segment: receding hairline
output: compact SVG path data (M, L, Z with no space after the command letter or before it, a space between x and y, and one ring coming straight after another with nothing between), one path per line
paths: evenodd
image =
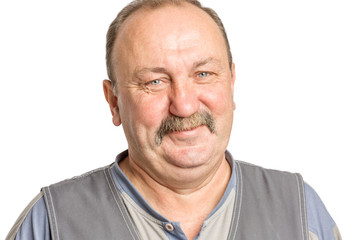
M188 6L191 7L195 7L195 9L198 9L205 13L212 21L212 18L202 9L196 5L194 5L190 3L185 0L183 0L177 3L169 2L167 2L162 4L158 6L146 5L143 6L135 10L125 18L123 22L120 23L117 27L117 35L116 33L114 44L115 44L121 32L127 28L130 21L142 14L145 14L154 11L162 9L168 7L177 7L179 8Z
M111 24L108 31L107 36L107 49L106 56L109 79L114 83L116 81L113 64L114 62L114 50L119 36L124 29L126 30L126 25L128 21L138 14L145 13L150 11L160 9L169 6L182 7L187 6L191 7L192 6L200 10L212 20L218 28L219 32L223 39L225 44L230 70L232 63L232 56L229 43L226 32L221 20L215 11L210 8L203 7L199 1L195 0L135 0L122 9L114 20ZM108 39L111 34L112 39ZM111 46L108 46L110 42Z

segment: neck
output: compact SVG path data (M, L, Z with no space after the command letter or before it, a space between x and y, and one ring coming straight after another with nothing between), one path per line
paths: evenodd
M171 221L179 221L183 230L188 239L193 239L200 230L205 219L216 206L223 196L231 175L231 170L227 161L224 156L217 166L205 178L199 179L196 183L185 188L180 183L176 186L171 186L164 184L156 180L149 174L128 157L120 162L119 166L140 193L155 210ZM162 182L166 183L166 179Z

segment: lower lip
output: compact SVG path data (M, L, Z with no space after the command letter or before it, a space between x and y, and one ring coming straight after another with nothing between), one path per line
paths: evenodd
M168 133L171 135L178 137L192 137L198 135L200 131L201 131L205 128L206 128L208 127L201 125L203 126L200 126L196 128L189 130L183 131L179 131Z

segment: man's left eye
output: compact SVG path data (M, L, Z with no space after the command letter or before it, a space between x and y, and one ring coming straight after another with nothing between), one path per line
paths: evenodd
M209 73L207 72L200 72L199 74L198 72L198 77L203 78L210 76L209 75Z

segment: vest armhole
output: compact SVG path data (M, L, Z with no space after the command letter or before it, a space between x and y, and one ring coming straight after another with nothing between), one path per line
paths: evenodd
M230 227L228 236L227 240L231 240L235 239L236 235L238 234L238 230L240 218L240 214L242 206L243 183L242 177L242 173L241 164L239 161L235 161L234 168L235 166L236 180L236 189L234 207L233 214Z
M17 219L15 223L9 232L5 240L14 240L16 237L18 231L26 217L35 204L43 197L43 192L38 193L36 196L26 207L21 213L19 217Z
M293 174L295 175L297 182L298 187L299 203L300 219L302 231L302 236L304 240L308 240L309 238L309 234L307 220L306 200L305 190L304 183L303 179L301 175L297 173Z
M253 178L254 174L260 176L260 180L264 176L274 181L269 182L276 182L289 181L289 184L285 184L285 187L291 187L293 196L291 199L293 208L293 215L297 220L293 230L297 232L297 238L295 239L309 240L306 206L306 199L304 182L301 175L297 173L282 172L282 171L267 169L251 164L243 163L245 162L235 161L235 168L237 176L237 191L235 201L235 206L230 230L228 240L232 240L240 237L241 231L238 229L246 227L246 220L240 223L245 225L238 226L238 222L241 214L243 219L246 214L251 214L251 212L244 212L245 206L241 206L245 203L249 203L251 197L243 196L245 190L250 190L244 181L252 181L253 183L252 187L256 187L257 180ZM246 192L250 193L253 191L248 191ZM262 185L260 181L260 188ZM279 190L280 192L284 190Z
M50 228L52 240L58 240L60 239L59 236L57 224L56 219L56 215L51 194L50 187L44 187L42 190L44 194L44 198L46 206L48 213Z

